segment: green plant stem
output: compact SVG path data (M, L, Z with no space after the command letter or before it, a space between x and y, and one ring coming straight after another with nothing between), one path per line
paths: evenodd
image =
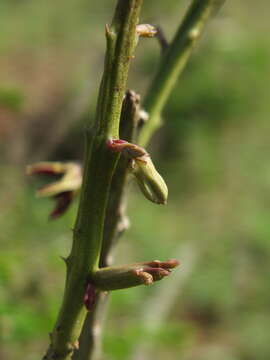
M128 163L127 159L123 157L118 163L112 179L111 189L106 212L106 216L104 226L103 239L99 265L101 268L111 265L113 260L113 249L119 238L127 228L128 224L124 209L125 199L125 191L128 174ZM74 360L89 360L98 358L100 353L101 331L105 314L109 296L109 292L99 292L97 295L96 303L92 311L88 312L80 338L80 346L74 355ZM134 141L139 121L139 109L140 111L139 96L134 92L129 90L126 94L123 104L120 123L120 138L132 142Z
M144 147L148 142L154 131L161 126L161 113L173 89L191 54L193 49L202 33L207 21L214 12L218 10L225 0L193 0L193 1L177 31L174 38L165 51L156 74L146 94L143 104L144 109L148 112L149 118L141 132L139 138L139 144Z
M67 275L63 302L53 331L50 336L51 343L44 360L67 360L71 359L73 352L79 346L78 340L86 314L86 310L83 304L83 300L88 276L94 273L98 268L100 254L103 235L103 224L112 177L119 156L112 153L106 148L106 141L110 138L118 138L119 125L122 102L125 90L129 67L136 44L136 27L141 6L143 0L119 0L116 9L111 27L106 26L107 47L104 72L99 95L95 128L96 133L92 141L87 135L87 143L83 182L79 208L73 236L72 250L67 260Z

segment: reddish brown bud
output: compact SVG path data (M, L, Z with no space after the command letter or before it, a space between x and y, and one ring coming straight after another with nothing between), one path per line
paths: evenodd
M54 220L63 214L67 210L71 203L73 199L74 195L74 193L70 191L66 191L54 196L56 203L55 207L50 214L49 217L52 220Z
M131 159L136 159L134 158L142 157L148 155L148 154L145 150L145 149L135 144L130 143L124 140L118 139L111 139L107 141L107 146L111 151L116 152L120 152L127 157Z
M170 259L166 261L153 260L155 261L153 261L144 263L144 265L149 265L147 266L153 267L167 269L172 269L178 266L179 265L179 261L175 259Z
M90 283L87 284L87 285L85 294L83 300L85 306L88 311L92 310L94 305L95 305L96 301L96 290L94 286Z

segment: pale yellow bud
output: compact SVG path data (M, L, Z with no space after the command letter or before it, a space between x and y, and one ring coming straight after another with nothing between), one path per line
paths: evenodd
M160 204L166 204L168 196L168 189L166 184L162 177L158 172L155 167L149 155L144 156L133 159L132 166L133 172L136 178L138 184L142 192L146 198L155 203Z

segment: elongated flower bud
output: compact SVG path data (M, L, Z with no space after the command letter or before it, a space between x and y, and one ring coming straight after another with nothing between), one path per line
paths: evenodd
M155 167L149 155L145 155L145 156L137 158L132 160L132 169L135 176L138 184L142 192L146 198L155 203L160 204L166 204L168 196L168 189L166 184L162 177L158 172Z
M119 140L109 140L107 144L110 150L116 152L121 152L125 156L131 159L131 168L133 173L142 192L148 200L158 204L166 204L168 195L168 189L166 183L156 169L152 161L150 156L145 149L135 144L130 143L126 141L118 139Z
M96 290L108 291L127 288L140 285L150 285L157 281L159 281L170 275L172 270L180 264L176 259L171 259L166 261L161 261L157 260L119 266L105 267L98 270L92 275L91 280L92 286L95 286ZM89 295L86 295L85 299L86 306L89 301ZM93 291L91 287L90 298L93 299ZM89 286L87 289L87 294L89 294Z

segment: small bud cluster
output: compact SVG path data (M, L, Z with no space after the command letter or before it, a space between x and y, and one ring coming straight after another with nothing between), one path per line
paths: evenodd
M170 260L162 262L158 260L156 260L142 264L142 267L135 269L134 270L134 274L141 279L143 284L146 285L151 285L153 282L158 281L164 278L165 277L170 275L172 269L178 266L179 262L178 261L174 259L170 259Z
M95 287L101 291L108 291L127 288L142 285L150 285L157 281L159 281L166 277L170 275L172 270L180 264L176 259L171 259L166 261L161 261L157 260L146 262L142 262L138 263L119 266L106 267L98 269L92 276L91 280L91 284L94 284Z
M43 176L46 175L50 177L60 176L62 177L58 180L50 183L37 190L36 195L39 197L51 197L56 200L56 205L50 215L50 219L55 219L62 215L68 208L81 187L82 181L82 171L81 167L78 163L70 162L66 163L56 162L40 162L27 166L26 171L27 175L39 175Z

